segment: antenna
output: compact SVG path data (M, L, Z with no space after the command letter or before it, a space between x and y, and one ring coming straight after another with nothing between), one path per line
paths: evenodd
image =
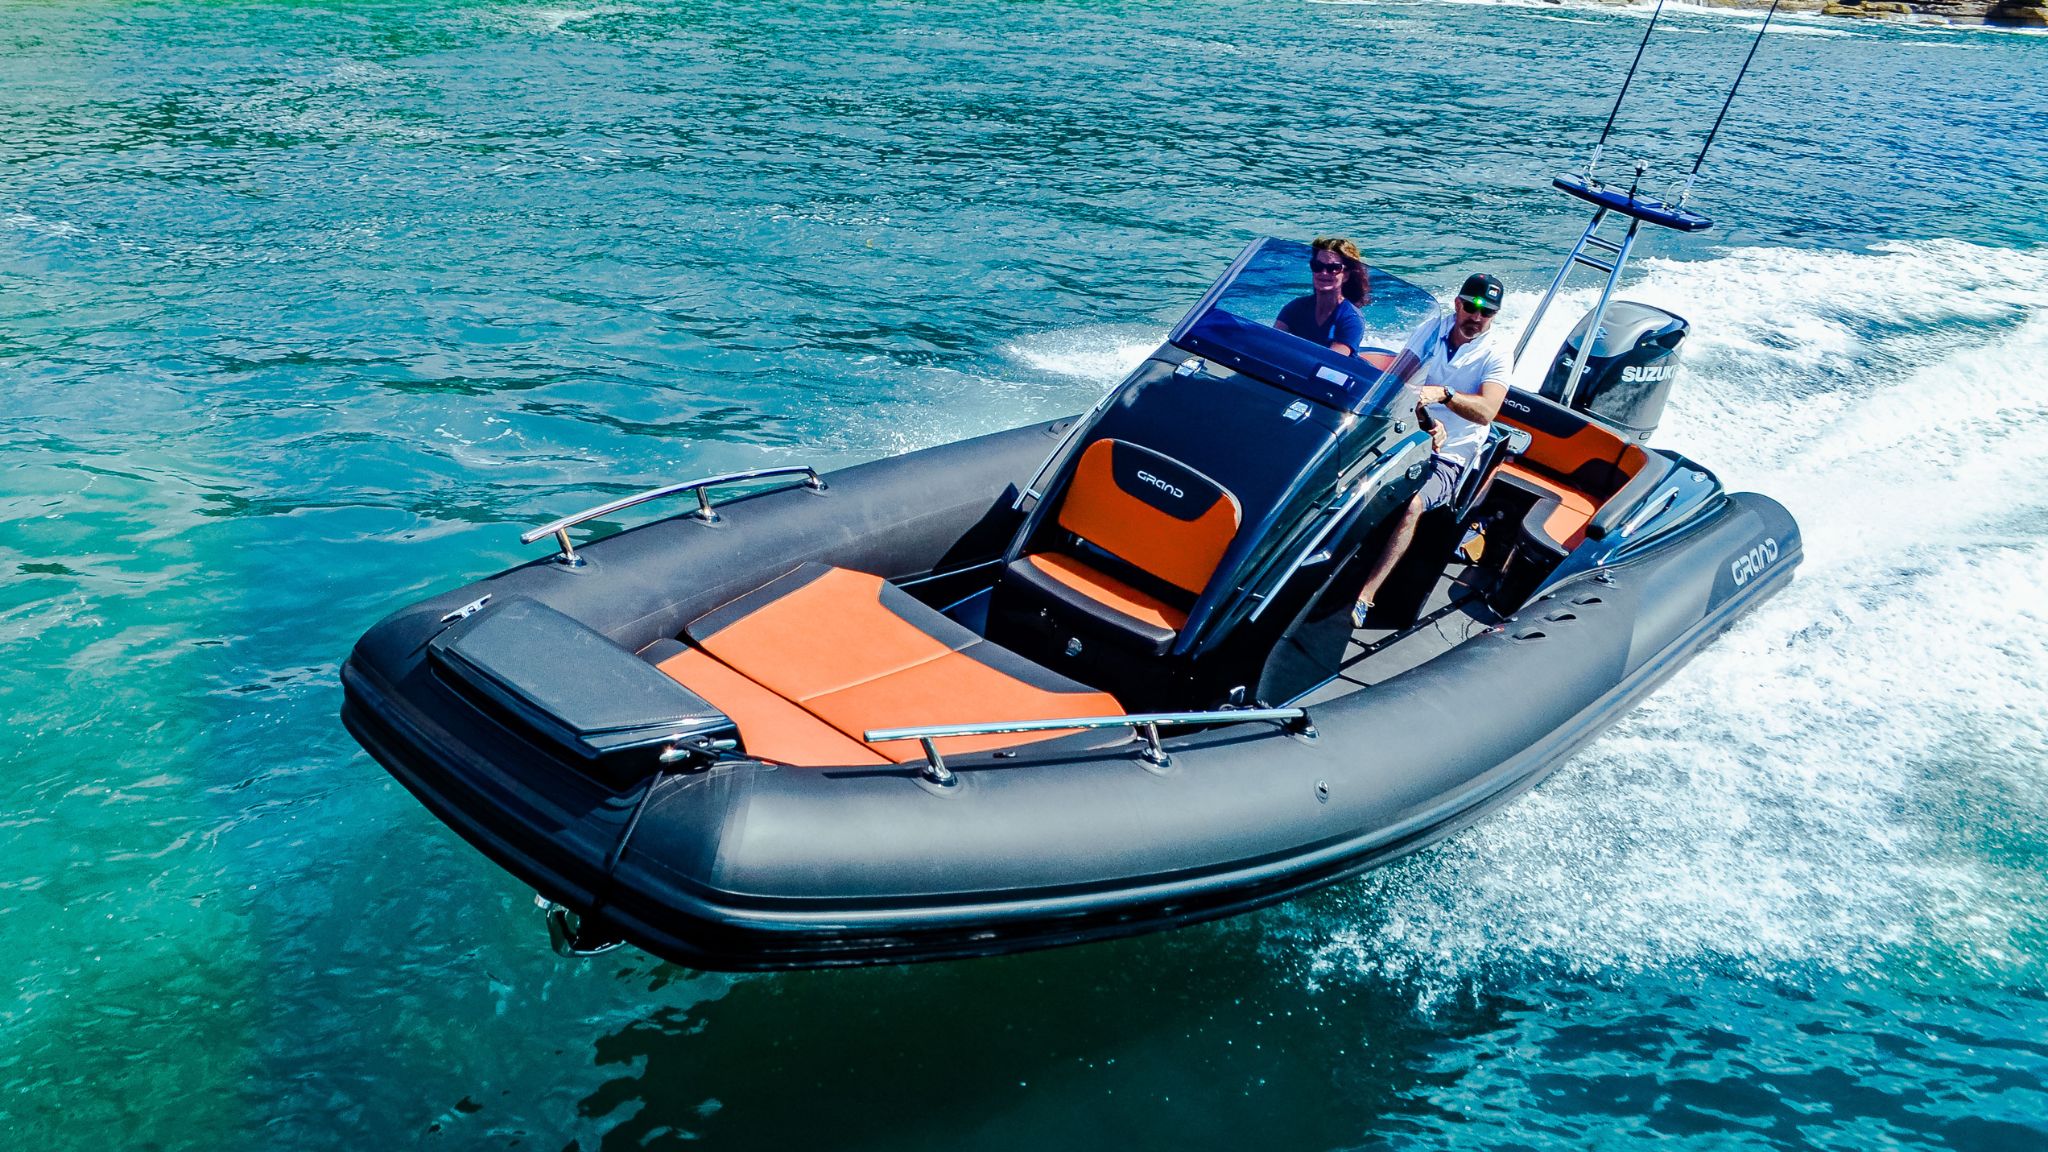
M1779 0L1773 1L1741 66L1720 112L1705 139L1676 203L1682 206L1690 196L1707 151L1713 142L1778 7Z
M1594 174L1604 145L1615 123L1622 104L1661 12L1665 0L1658 0L1657 4L1633 59L1609 116L1587 164L1585 175L1587 184L1597 186Z
M1643 224L1648 223L1690 234L1712 228L1712 220L1684 207L1705 159L1781 0L1773 0L1687 178L1682 193L1674 203L1639 196L1648 163L1640 159L1634 163L1634 177L1626 193L1602 186L1592 174L1664 5L1659 1L1583 176L1559 176L1552 181L1554 187L1595 206L1592 217L1527 322L1512 357L1518 361L1574 267L1583 266L1607 275L1598 301L1586 320L1588 337L1573 359L1561 400L1572 407L1593 344ZM1619 242L1600 234L1601 225L1612 212L1630 221Z

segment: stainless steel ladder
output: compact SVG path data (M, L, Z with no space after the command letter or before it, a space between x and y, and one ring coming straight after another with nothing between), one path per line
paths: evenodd
M1606 274L1607 278L1592 316L1587 338L1578 350L1559 403L1571 407L1592 347L1598 337L1604 317L1643 222L1642 218L1630 216L1626 232L1618 242L1600 235L1599 231L1611 209L1602 206L1596 208L1584 231L1551 283L1524 329L1515 349L1513 359L1517 363L1535 333L1551 304L1575 266L1583 266ZM1588 247L1606 254L1608 259L1586 254ZM1646 166L1639 160L1636 171L1639 180Z

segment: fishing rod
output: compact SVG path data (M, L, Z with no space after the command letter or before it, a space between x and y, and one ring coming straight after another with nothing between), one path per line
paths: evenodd
M1703 143L1676 203L1682 207L1691 195L1698 175L1708 150L1713 142L1778 7L1779 0L1773 1L1742 64L1719 113Z
M1559 176L1552 181L1554 187L1593 205L1594 213L1531 316L1514 350L1513 359L1518 361L1574 267L1583 266L1605 274L1607 279L1596 304L1575 332L1568 361L1558 363L1542 394L1573 408L1595 344L1606 336L1603 323L1643 224L1648 223L1686 233L1701 232L1713 227L1711 219L1685 208L1707 154L1752 63L1781 0L1773 0L1675 202L1638 199L1649 162L1639 159L1634 164L1634 177L1625 193L1599 185L1593 172L1636 73L1664 2L1659 0L1583 176ZM1629 219L1625 234L1617 241L1599 233L1611 211ZM1560 371L1566 373L1554 397L1551 387Z
M1658 0L1657 4L1633 59L1606 123L1586 166L1585 176L1589 185L1598 185L1594 173L1606 141L1616 121L1618 114L1660 15L1665 0Z

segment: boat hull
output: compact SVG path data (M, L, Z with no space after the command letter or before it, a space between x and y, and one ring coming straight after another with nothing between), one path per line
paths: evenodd
M1169 766L1079 738L1034 744L1013 755L948 756L959 783L935 788L911 767L789 768L741 760L657 776L629 789L606 786L481 714L434 676L422 653L446 613L486 593L531 595L633 649L794 563L812 559L887 575L931 596L996 557L1017 522L1011 501L1058 431L1043 424L829 474L826 496L791 489L724 504L720 526L668 520L587 545L583 570L539 561L397 612L366 635L344 668L344 722L365 748L442 820L519 879L625 940L690 967L751 970L962 958L1125 936L1241 913L1375 867L1451 834L1533 786L1790 577L1799 559L1798 527L1776 502L1747 493L1717 499L1659 537L1624 549L1544 590L1508 622L1384 683L1309 705L1314 737L1247 723L1168 738Z

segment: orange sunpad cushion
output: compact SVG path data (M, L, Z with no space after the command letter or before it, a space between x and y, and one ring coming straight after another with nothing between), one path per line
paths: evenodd
M719 659L790 700L799 702L918 665L981 641L977 635L873 575L814 563L805 565L690 622L686 634Z
M738 726L749 754L765 759L797 765L879 765L887 762L872 749L697 649L688 649L660 662L656 667L720 710Z
M990 643L875 575L808 563L692 621L685 633L739 679L755 684L807 718L857 742L868 729L1123 714L1114 698L1046 670ZM1052 732L951 738L938 742L942 751L964 752L1018 745L1066 734ZM754 725L765 732L800 721L756 700ZM864 749L899 762L923 755L915 740ZM746 721L730 711L750 751L757 747ZM849 763L844 759L822 761L789 758L792 763ZM708 692L699 693L716 706L725 706Z
M1121 715L1123 710L1112 695L1091 690L1063 691L1031 684L978 659L978 646L805 702L805 707L838 729L855 735L873 729L931 724L989 722ZM1070 734L1071 730L947 738L936 742L942 753L983 751ZM867 745L897 763L921 759L924 751L916 740Z

